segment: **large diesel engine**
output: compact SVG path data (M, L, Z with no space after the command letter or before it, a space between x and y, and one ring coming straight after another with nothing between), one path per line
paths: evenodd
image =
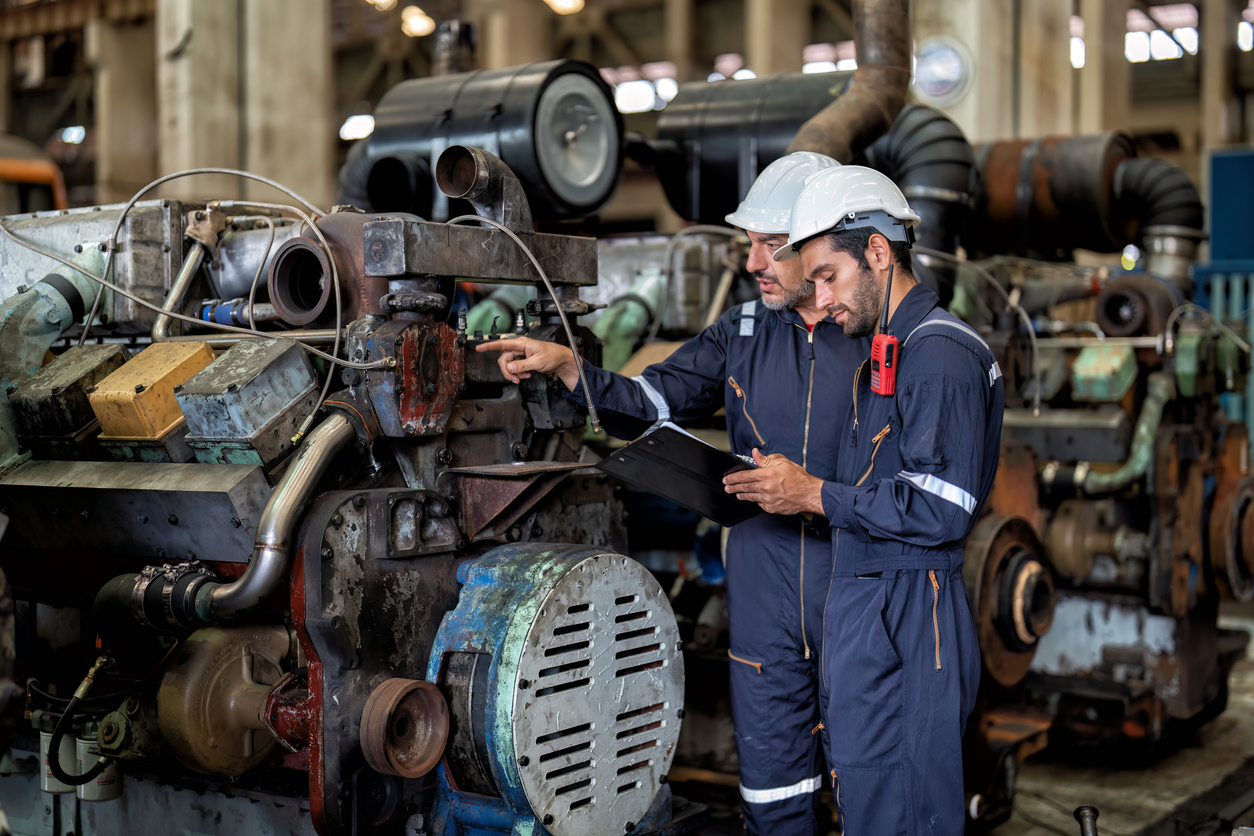
M598 280L594 239L534 232L528 203L511 171L492 154L456 145L443 152L437 172L442 190L479 212L445 225L410 216L239 202L153 200L4 219L0 256L6 281L28 277L0 307L0 507L9 518L3 565L17 593L20 676L28 679L25 726L16 730L10 772L23 773L24 753L39 751L38 773L3 782L3 805L11 817L46 808L39 790L97 800L122 793L121 769L130 793L195 789L200 808L322 833L676 833L696 827L702 808L672 798L666 779L683 717L684 668L675 616L658 580L627 556L621 499L584 442L587 415L543 377L510 386L477 343L520 335L563 343L597 363L600 342L575 319L593 309L579 294ZM453 311L454 280L539 287L505 329L467 330L465 311ZM137 829L143 819L119 805L86 806ZM93 328L82 340L64 336L85 315ZM238 796L259 804L232 809Z

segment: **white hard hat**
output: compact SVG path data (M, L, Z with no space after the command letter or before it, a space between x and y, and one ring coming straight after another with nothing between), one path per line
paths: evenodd
M788 233L792 207L807 178L820 171L839 166L839 162L828 156L812 152L794 152L771 162L760 174L735 212L726 216L726 223L750 231L765 234Z
M871 228L885 236L889 240L913 243L913 230L920 221L920 217L912 211L900 189L883 173L867 167L850 165L818 172L807 178L791 212L788 243L773 254L774 261L783 261L798 257L801 244L820 234L854 228Z

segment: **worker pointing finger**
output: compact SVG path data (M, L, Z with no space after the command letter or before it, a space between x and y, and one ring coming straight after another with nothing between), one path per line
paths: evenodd
M530 378L532 373L549 374L559 377L568 388L573 390L578 383L578 370L574 354L568 347L552 342L536 340L524 337L486 341L475 347L477 352L500 352L498 364L504 377L512 383L517 383L522 379Z

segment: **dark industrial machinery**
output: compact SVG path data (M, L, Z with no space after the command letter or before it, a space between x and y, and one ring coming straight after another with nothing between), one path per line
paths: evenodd
M586 414L543 378L507 385L491 356L473 350L485 338L450 309L452 279L539 287L516 332L566 344L598 363L600 341L575 319L593 309L579 294L598 279L595 240L532 232L528 202L510 168L482 149L452 146L441 156L436 177L445 193L466 199L487 220L454 225L341 209L326 215L225 201L140 201L129 207L10 217L0 222L6 274L41 275L1 304L0 508L12 521L3 540L4 565L17 599L19 677L28 680L27 723L16 731L11 778L0 780L0 803L11 816L45 808L38 793L76 793L83 802L119 797L124 770L130 793L196 789L198 806L250 828L281 807L294 831L322 833L683 833L701 824L703 808L672 797L666 780L683 716L684 661L669 599L653 575L627 556L621 499L583 442ZM164 803L141 815L118 806L94 807L93 816L165 833L168 823L142 818L180 805ZM117 312L81 346L63 336L93 310ZM23 773L23 752L38 752L37 772ZM283 217L308 217L300 235ZM233 808L238 794L263 804Z
M606 202L617 185L622 166L622 118L614 104L613 92L591 65L574 61L553 61L500 70L488 70L411 80L393 87L379 102L373 135L355 145L339 179L345 201L377 211L417 213L425 218L447 219L458 213L456 195L447 195L436 188L436 162L445 148L460 144L481 147L503 160L522 182L536 218L552 219L592 214Z

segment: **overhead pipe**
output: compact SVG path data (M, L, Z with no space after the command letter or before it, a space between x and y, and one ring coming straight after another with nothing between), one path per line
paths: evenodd
M894 181L922 220L917 229L917 242L921 247L953 254L957 252L959 237L971 216L975 196L974 154L970 144L960 128L942 112L924 105L908 104L901 110L888 131L865 150L865 162ZM920 254L919 261L939 279L935 288L946 306L952 298L958 265Z
M1115 172L1114 198L1126 220L1125 233L1127 240L1140 242L1146 255L1146 270L1152 274L1168 279L1185 289L1191 284L1189 269L1198 244L1204 237L1204 210L1197 188L1185 172L1170 162L1154 158L1135 158L1124 161Z
M912 32L909 0L854 0L852 6L857 68L848 91L807 121L797 133L787 151L809 151L827 154L844 163L848 163L890 129L905 103L911 77L912 53Z

